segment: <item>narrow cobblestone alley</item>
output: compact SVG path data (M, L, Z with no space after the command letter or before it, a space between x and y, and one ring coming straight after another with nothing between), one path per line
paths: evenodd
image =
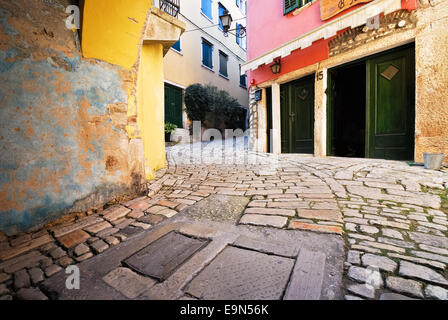
M1 299L58 299L109 298L128 298L128 299L447 299L448 277L447 191L448 173L412 167L404 162L352 158L316 158L307 156L258 154L248 151L240 138L234 147L223 149L220 143L181 145L167 148L169 168L150 186L150 195L107 208L79 219L8 239L3 235L0 243L0 291ZM144 273L126 259L138 252L145 262L145 250L156 250L157 245L164 253L160 263L167 263L172 268L163 276L157 275L157 265ZM81 271L81 291L66 289L64 268L77 263ZM179 249L172 234L206 242ZM162 260L186 251L184 258Z

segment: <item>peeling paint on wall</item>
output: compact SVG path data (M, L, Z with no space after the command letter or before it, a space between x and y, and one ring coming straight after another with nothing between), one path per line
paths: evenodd
M73 32L65 28L64 19L67 15L63 9L68 1L60 0L61 6L50 7L40 0L22 0L14 1L0 0L0 203L0 229L12 234L43 224L65 213L86 210L90 207L103 204L121 193L128 192L143 181L144 169L135 162L139 159L131 159L130 152L139 148L131 147L126 130L127 120L128 91L132 76L126 68L95 60L82 58L81 53L77 51Z

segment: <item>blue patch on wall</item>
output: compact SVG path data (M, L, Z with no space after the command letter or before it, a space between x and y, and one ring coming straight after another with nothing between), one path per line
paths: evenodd
M87 100L90 106L86 112L92 116L106 116L107 106L116 102L125 103L127 96L122 87L122 80L116 67L106 63L87 63L78 57L68 58L61 53L53 52L55 58L36 62L29 58L9 62L5 60L16 57L18 51L13 48L6 51L0 50L0 98L2 105L0 109L0 203L0 229L10 233L24 231L33 226L52 220L63 211L71 208L78 201L87 197L102 188L107 188L103 180L108 174L105 169L104 160L104 138L100 137L91 138L87 141L79 140L86 127L94 124L84 122L80 115L82 99ZM62 93L57 91L58 78L54 72L56 68L62 75L62 79L71 86L71 91ZM0 8L0 22L8 35L18 35L15 29L8 27L6 19L7 13ZM92 167L88 172L78 159L87 159ZM17 190L19 185L27 191L19 195ZM83 150L85 144L89 145L87 153Z

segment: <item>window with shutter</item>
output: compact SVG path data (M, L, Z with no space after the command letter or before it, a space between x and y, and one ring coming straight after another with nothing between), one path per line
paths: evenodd
M295 9L299 7L299 1L301 0L283 0L284 7L283 5L284 11L284 15L285 15Z
M237 23L236 26L236 43L239 45L241 45L241 40L239 36L240 29L241 25Z
M219 3L218 8L218 17L223 16L226 10L226 9L221 3ZM220 18L219 20L219 27L221 30L225 30L224 29Z
M202 64L207 67L213 69L213 54L212 56L213 49L213 45L209 42L204 39L202 39Z
M208 18L212 20L213 19L212 12L212 0L202 0L201 3L201 7L202 13L208 17Z
M221 51L219 51L219 63L220 61L219 71L220 75L225 76L223 77L228 77L227 65L228 59L228 55L224 53Z
M241 87L246 88L247 84L246 85L247 78L246 80L246 76L244 73L244 75L240 75L240 85ZM239 65L239 70L240 74L241 74L241 65Z

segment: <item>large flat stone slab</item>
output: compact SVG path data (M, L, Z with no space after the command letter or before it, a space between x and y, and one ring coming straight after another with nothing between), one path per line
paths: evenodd
M249 198L242 196L218 195L214 194L188 207L181 212L184 214L195 219L201 219L203 218L216 221L237 221L240 217L249 202Z
M157 279L162 281L166 279L180 266L198 251L207 245L208 241L199 239L191 238L176 232L170 232L133 255L126 259L124 262L128 267L140 273Z
M144 277L138 274L127 268L120 267L112 271L103 278L106 283L116 290L120 292L128 298L133 299L137 297L156 283L156 281L150 278Z
M281 216L270 216L255 214L246 214L240 219L240 224L247 224L261 226L265 226L272 227L281 228L285 227L288 221L287 217Z
M342 223L342 215L339 210L320 210L302 209L298 209L298 213L299 217L311 219L340 222Z
M291 258L295 258L298 254L299 250L295 244L286 245L283 243L271 241L264 241L247 237L243 235L238 237L236 241L233 244L233 246L250 249L264 253Z
M286 300L320 300L323 282L326 259L326 255L319 251L314 251L304 248L301 249L291 277L290 283L286 291L284 298Z
M285 288L288 282L290 273L294 265L294 260L286 258L233 247L228 247L222 252L187 286L186 292L198 298L213 300L233 300L237 299L248 300L272 300L281 299Z

